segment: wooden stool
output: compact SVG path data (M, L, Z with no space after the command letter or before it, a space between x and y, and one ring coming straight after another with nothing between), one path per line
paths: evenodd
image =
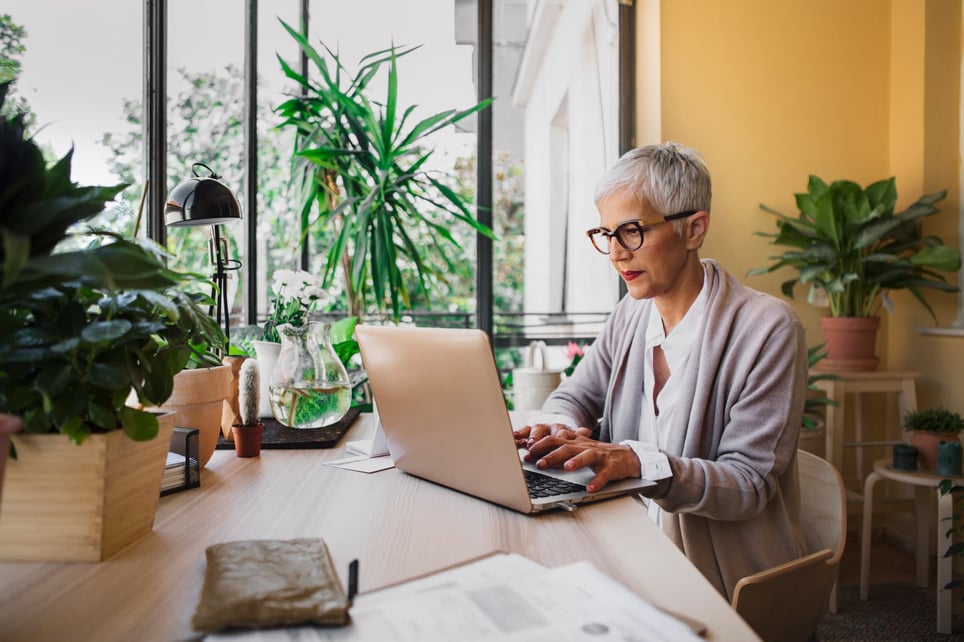
M958 484L964 483L964 477L949 477L936 474L932 471L909 471L894 469L890 461L883 459L875 462L873 471L868 475L864 487L863 517L861 539L860 574L860 596L865 602L868 598L868 588L874 487L881 478L914 485L914 512L917 523L915 541L916 579L918 586L926 587L928 583L928 551L927 538L930 521L930 496L932 490L936 490L938 498L937 557L937 632L947 634L951 633L951 590L943 588L952 580L952 558L943 556L953 542L949 532L953 508L953 494L940 495L939 484L944 479L950 479Z

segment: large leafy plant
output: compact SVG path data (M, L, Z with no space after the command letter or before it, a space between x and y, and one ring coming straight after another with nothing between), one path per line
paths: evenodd
M797 283L807 284L826 295L832 317L864 317L877 315L890 290L907 289L937 319L921 288L929 288L945 292L957 292L958 288L947 283L941 272L954 272L961 267L960 251L944 244L937 236L923 236L921 219L939 213L934 204L945 198L946 191L925 195L899 213L895 213L897 192L894 178L878 181L863 189L856 182L841 180L829 184L811 174L806 192L795 194L798 216L787 216L765 205L759 207L777 217L777 234L757 233L773 239L772 244L789 248L781 254L770 257L774 262L768 267L751 270L750 275L769 273L784 267L794 268L798 275L782 283L781 290L790 299Z
M427 169L432 152L424 150L425 137L489 106L489 99L464 110L447 110L409 124L415 105L403 109L398 103L397 60L416 48L392 48L364 55L354 76L349 73L338 56L326 48L320 53L299 32L281 22L314 65L317 77L305 77L278 57L285 74L297 83L303 93L281 104L277 110L282 119L281 127L293 128L297 134L291 168L304 193L302 217L307 222L313 209L318 213L311 225L321 230L329 245L322 282L329 287L339 269L342 274L348 313L354 317L364 313L369 302L379 311L389 308L397 321L403 308L410 309L412 299L408 275L413 273L416 290L427 293L429 278L445 282L445 268L436 268L426 257L429 251L441 257L451 272L463 253L448 227L453 223L463 223L490 237L493 232L474 218L467 198L448 183L453 177L437 174ZM368 96L370 82L384 70L387 74L386 94L379 103Z
M157 435L157 419L152 413L126 405L131 391L142 406L160 406L171 394L174 376L193 358L205 360L202 346L225 342L223 333L202 307L209 297L187 291L191 281L200 278L168 270L161 249L148 241L132 242L101 231L92 247L73 251L57 251L77 224L95 217L125 187L83 187L70 181L71 152L49 167L36 143L26 136L22 115L0 120L0 412L22 416L26 432L62 432L79 444L90 434L121 429L134 440L148 440ZM0 84L0 108L8 86Z

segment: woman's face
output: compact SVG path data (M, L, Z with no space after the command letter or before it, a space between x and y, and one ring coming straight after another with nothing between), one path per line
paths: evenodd
M614 239L609 240L610 262L626 284L628 292L634 299L672 297L681 284L687 264L690 259L690 249L697 249L699 244L694 245L680 237L670 223L663 222L655 225L644 227L643 245L634 251L627 250ZM600 225L613 231L622 223L636 219L660 220L663 216L647 204L641 203L626 190L621 190L599 201L597 205L600 216ZM703 211L693 216L706 216Z

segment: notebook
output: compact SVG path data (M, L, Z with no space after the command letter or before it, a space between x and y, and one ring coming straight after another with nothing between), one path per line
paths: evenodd
M396 467L401 471L526 514L558 508L572 510L581 503L639 491L656 483L648 480L636 479L610 483L597 493L588 493L584 485L595 476L590 469L568 472L560 470L539 470L532 464L522 461L525 450L517 449L489 339L481 330L358 325L355 332L387 442ZM543 488L531 494L525 478L536 475L570 484L560 494Z

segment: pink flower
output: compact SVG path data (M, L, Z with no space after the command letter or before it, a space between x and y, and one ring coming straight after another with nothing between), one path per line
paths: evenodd
M567 357L571 360L578 356L580 357L584 354L581 346L573 342L568 342L566 349Z

